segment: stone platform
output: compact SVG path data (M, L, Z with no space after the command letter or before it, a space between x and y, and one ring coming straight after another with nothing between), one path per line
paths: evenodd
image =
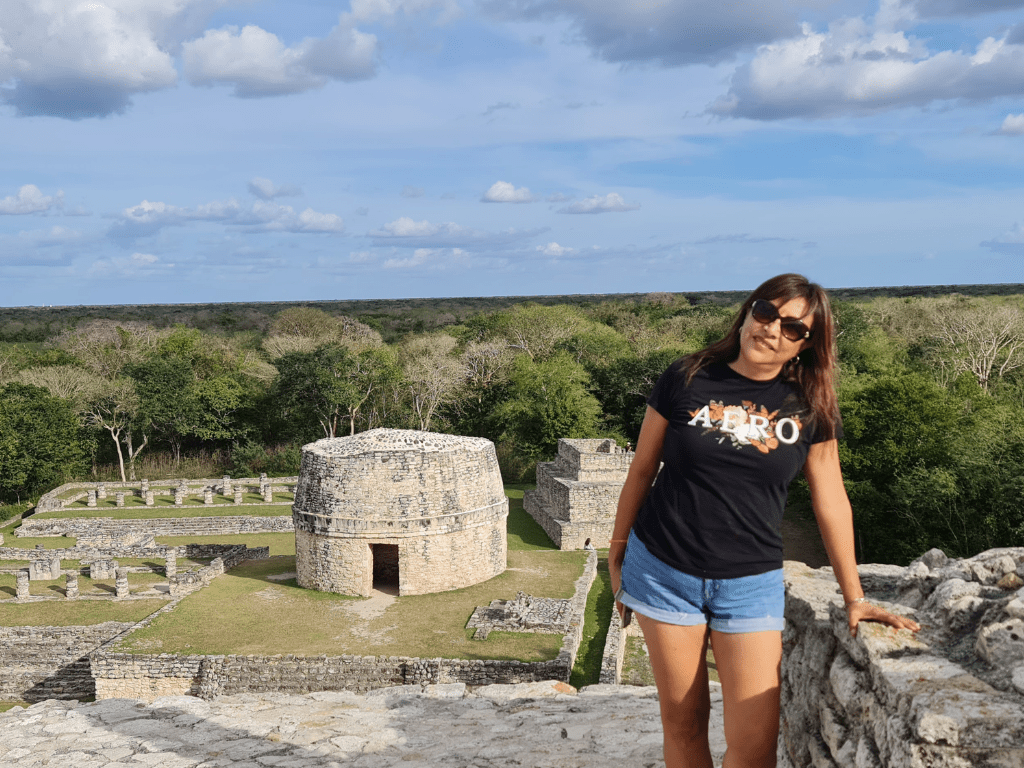
M583 688L578 694L565 683L550 682L486 686L470 691L462 684L392 688L361 695L344 692L326 692L304 695L270 694L224 696L209 702L190 697L165 697L148 704L127 699L111 699L90 704L50 701L0 714L0 768L30 768L34 766L200 768L227 766L254 768L380 768L397 765L406 768L528 766L532 768L654 768L664 765L658 703L653 688L602 685ZM718 766L725 746L721 734L721 695L715 690L712 697L712 751Z

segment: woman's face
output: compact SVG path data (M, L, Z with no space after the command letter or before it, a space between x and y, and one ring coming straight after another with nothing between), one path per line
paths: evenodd
M752 366L765 373L773 371L772 376L776 375L785 363L811 344L809 338L793 341L785 337L781 331L781 320L777 319L769 323L761 323L754 319L752 312L749 309L740 331L740 364L746 366ZM778 311L780 318L791 318L801 320L807 328L813 330L813 316L809 311L809 304L802 296L785 301L779 299L771 301Z

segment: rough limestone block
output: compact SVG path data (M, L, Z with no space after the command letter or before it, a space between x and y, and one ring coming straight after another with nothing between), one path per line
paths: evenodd
M232 486L232 482L230 476L224 475L222 479L222 494L225 496L231 496L233 492Z
M145 505L150 506L154 506L154 492L151 490L145 490Z
M66 577L65 595L67 599L74 599L79 597L79 591L78 574L74 573L69 573Z
M30 595L30 577L28 569L20 569L16 575L16 599L21 600L28 599Z
M97 486L97 499L105 499L107 496L106 487L104 483L99 483Z
M213 492L212 488L207 487L204 491L204 504L209 505L213 504Z
M176 554L172 552L168 552L165 559L165 576L169 579L173 578L177 573L176 562Z
M979 633L975 648L979 655L994 666L1012 666L1024 662L1024 619L1016 618L1004 622L1001 621L983 628Z
M120 491L115 493L115 497L116 507L125 507L125 493Z
M97 507L97 493L94 489L87 492L87 507Z
M236 486L233 492L234 498L234 504L239 505L243 503L243 491L241 487Z

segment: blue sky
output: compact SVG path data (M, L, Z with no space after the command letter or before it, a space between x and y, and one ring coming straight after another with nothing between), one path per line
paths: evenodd
M748 288L781 271L801 271L829 287L1024 281L1024 0L632 0L247 0L3 0L0 14L0 305L147 303L634 292Z

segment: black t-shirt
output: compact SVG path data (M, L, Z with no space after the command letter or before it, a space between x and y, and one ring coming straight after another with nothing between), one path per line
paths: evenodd
M753 381L734 371L724 362L702 368L687 386L678 360L659 379L646 402L669 421L662 450L663 466L634 523L635 534L656 557L683 572L703 578L721 579L754 575L782 568L781 522L790 483L804 465L811 443L822 441L796 385L778 378L768 381Z

